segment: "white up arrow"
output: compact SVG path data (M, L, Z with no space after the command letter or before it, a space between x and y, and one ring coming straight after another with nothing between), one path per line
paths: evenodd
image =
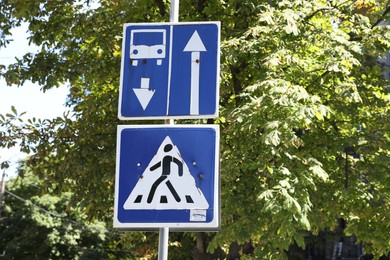
M155 90L149 89L150 78L141 78L141 88L133 88L133 90L139 101L143 109L144 110L145 110L149 103L155 92Z
M191 52L191 86L190 109L190 115L199 115L199 89L200 67L200 51L207 51L197 31L195 31L188 42L183 51L184 52Z

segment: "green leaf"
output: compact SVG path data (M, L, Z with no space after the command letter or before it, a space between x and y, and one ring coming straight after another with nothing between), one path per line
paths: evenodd
M311 226L309 220L308 220L306 215L304 213L302 216L301 214L300 223L303 225L306 230L310 230L311 228Z
M294 239L298 246L304 249L306 248L305 239L304 241L304 236L302 234L298 233L294 236Z
M8 161L4 161L0 164L0 168L3 169L8 169L9 167L10 166Z
M277 130L273 130L266 135L265 139L265 143L268 145L272 144L274 146L278 146L280 143L280 132Z
M259 199L265 200L269 200L269 199L273 198L273 191L271 190L266 190L259 195Z
M17 111L15 107L13 106L11 106L11 109L14 114L17 115Z
M328 175L324 169L319 165L313 165L310 169L315 175L325 181L327 180L329 176Z

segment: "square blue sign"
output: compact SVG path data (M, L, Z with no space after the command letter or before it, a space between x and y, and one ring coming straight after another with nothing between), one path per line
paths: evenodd
M118 117L123 120L136 119L199 118L213 118L218 117L219 83L220 22L198 22L196 23L169 23L125 24L123 35L122 58L120 86L120 95Z
M220 226L219 177L219 125L134 125L132 126L118 126L117 143L116 181L115 190L114 227L123 229L144 230L151 230L166 227L176 230L218 230Z

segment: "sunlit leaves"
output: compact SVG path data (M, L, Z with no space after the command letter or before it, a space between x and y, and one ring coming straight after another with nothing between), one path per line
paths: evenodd
M229 150L244 159L242 164L237 162L230 164L233 156L224 162L228 174L238 167L243 171L242 176L246 173L256 176L261 188L252 190L257 194L258 201L264 203L262 214L267 212L273 217L282 215L291 222L290 230L305 229L319 229L312 223L318 223L315 219L318 212L325 219L322 223L329 223L335 208L327 202L327 198L337 198L336 192L332 194L332 188L343 186L344 182L340 175L345 167L344 161L339 159L348 143L359 144L364 136L372 136L366 127L363 131L356 131L361 123L369 119L358 111L375 110L372 106L387 107L378 99L373 106L372 94L384 98L383 88L377 92L371 92L370 87L380 83L386 85L380 78L380 70L376 69L375 60L370 64L370 55L381 55L379 50L384 51L381 37L386 34L384 29L381 36L375 33L378 29L373 24L376 18L354 13L351 2L334 2L306 1L303 5L298 1L282 1L277 3L263 6L259 15L257 24L247 29L243 37L230 39L229 47L240 46L242 59L246 60L246 66L241 75L248 75L240 82L245 86L244 91L233 93L245 102L231 113L228 130L232 138L227 140ZM358 181L360 163L350 160L353 164L354 178ZM372 78L361 79L361 72L368 69ZM289 234L278 229L279 237L289 240ZM234 62L239 61L240 53L234 53ZM252 149L244 147L243 140L247 140L248 144ZM255 165L254 161L258 161L258 171ZM302 240L298 237L298 243L302 245ZM317 210L317 205L324 205ZM267 224L263 228L271 228ZM378 111L377 116L383 114Z

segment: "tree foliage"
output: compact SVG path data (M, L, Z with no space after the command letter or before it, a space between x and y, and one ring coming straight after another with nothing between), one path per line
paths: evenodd
M383 0L332 1L310 0L278 1L226 0L195 1L181 0L180 5L180 21L220 20L222 24L220 106L220 117L214 121L221 125L222 230L217 234L194 238L204 242L209 253L224 249L227 257L249 257L282 259L293 243L305 248L305 238L308 230L316 234L326 228L335 229L338 217L347 221L346 234L352 234L364 243L365 250L379 256L389 252L390 247L388 218L390 214L389 138L389 83L382 75L384 69L376 62L390 47L390 29L383 22L390 19L390 2ZM27 80L39 83L44 91L63 83L69 85L68 106L72 108L72 114L51 120L32 120L25 122L16 112L1 116L1 126L6 130L1 135L1 146L8 147L20 141L23 150L34 152L27 163L38 177L48 181L46 186L58 191L74 190L72 201L81 205L89 217L111 221L112 216L116 125L122 123L117 120L117 111L122 25L128 22L160 22L169 20L169 3L162 0L133 1L129 0L107 1L33 1L7 0L0 4L2 34L0 47L5 45L9 29L22 21L29 24L30 42L41 46L38 53L28 53L0 72L9 84L21 85ZM191 235L181 235L178 243L186 244Z
M69 209L68 204L71 197L71 192L66 192L59 196L47 194L40 194L39 180L30 175L25 177L20 177L9 182L7 186L1 213L0 227L2 231L0 235L1 246L0 249L5 259L56 259L60 258L67 259L95 259L98 257L107 257L108 254L101 247L106 239L107 231L103 222L87 223L85 214L75 208Z

